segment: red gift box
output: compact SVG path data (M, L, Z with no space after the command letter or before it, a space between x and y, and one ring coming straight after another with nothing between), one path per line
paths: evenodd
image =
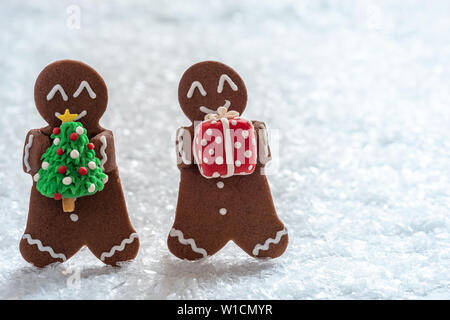
M233 175L244 175L254 173L257 157L256 141L254 127L250 121L237 117L228 118L226 117L213 117L202 122L196 126L194 134L193 153L200 172L205 178L229 177Z

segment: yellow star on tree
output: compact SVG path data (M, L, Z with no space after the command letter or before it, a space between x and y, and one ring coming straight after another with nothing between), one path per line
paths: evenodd
M75 118L79 115L77 114L71 114L69 110L70 109L66 109L64 113L64 114L58 116L58 117L62 122L63 123L67 122L71 122L75 120Z

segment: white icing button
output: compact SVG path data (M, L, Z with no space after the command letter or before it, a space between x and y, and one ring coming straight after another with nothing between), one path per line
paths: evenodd
M88 191L90 193L91 193L95 191L95 186L93 183L89 186Z
M205 157L204 156L203 161L204 163L208 163L208 159Z
M201 140L201 145L204 146L207 144L207 141L204 139Z
M236 160L235 163L236 166L239 167L241 166L241 162L238 160Z
M36 183L38 181L40 177L39 173L36 173L33 177L33 179Z
M211 123L212 124L216 124L218 122L216 120L212 120Z
M214 172L212 176L215 177L219 177L220 176L219 172Z
M244 156L247 158L249 158L253 155L252 154L251 150L248 150L244 152Z
M53 142L55 145L59 145L60 142L60 138L55 138Z
M224 182L220 181L218 183L217 181L217 186L220 190L221 189L224 187Z
M84 133L84 129L80 126L76 128L76 132L78 135L82 135Z
M73 159L75 159L79 157L79 153L78 150L72 150L70 153L70 157Z
M212 135L212 130L211 129L207 129L206 132L207 135Z
M70 219L74 222L78 221L78 217L79 219L78 215L74 214L70 214Z
M90 161L88 164L89 169L94 170L96 167L96 163L94 161Z
M65 185L68 185L72 183L72 178L70 177L65 177L62 179L62 183Z
M227 209L225 208L221 208L220 210L219 208L219 213L222 215L226 215L227 211Z
M219 136L218 135L215 139L215 141L217 144L221 144L222 142L222 138Z
M216 163L216 164L220 165L223 164L223 157L219 156L220 157L217 157L215 161Z
M250 172L253 168L253 165L249 165L248 169Z
M247 139L249 135L249 134L248 130L244 130L243 132L242 130L242 135L244 139Z
M106 184L107 183L109 178L108 178L107 174L106 177L102 180L103 184Z
M41 166L43 168L41 169L47 170L48 166L49 168L49 163L45 161L44 161Z
M211 155L215 154L214 153L214 149L209 149L208 153Z
M235 120L233 120L231 121L232 125L236 125L237 123L237 121Z
M238 141L236 142L235 143L235 148L238 149L243 145Z

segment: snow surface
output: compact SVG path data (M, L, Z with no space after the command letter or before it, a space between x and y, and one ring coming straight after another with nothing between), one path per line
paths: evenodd
M2 1L0 5L0 102L2 114L0 120L0 298L115 299L212 299L217 298L354 299L450 298L450 82L449 1L443 1L188 1L76 1L81 11L81 29L69 29L67 10L74 1L30 1ZM118 163L131 217L140 237L142 246L137 260L119 269L103 266L86 248L65 264L39 270L29 266L20 256L18 244L26 223L29 188L33 180L21 170L21 153L27 131L44 125L33 104L33 84L44 65L62 58L78 59L90 64L103 75L109 88L110 100L103 124L115 132ZM174 218L179 174L174 161L174 135L177 127L188 124L177 103L177 85L182 72L193 63L208 59L223 61L238 70L247 84L249 99L246 117L265 121L270 132L277 162L269 178L279 215L289 228L291 245L282 257L272 261L255 261L231 242L217 255L200 262L181 261L171 255L166 247L166 239Z

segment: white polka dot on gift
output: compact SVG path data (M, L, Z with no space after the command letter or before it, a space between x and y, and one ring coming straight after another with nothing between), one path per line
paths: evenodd
M220 157L217 157L215 161L216 163L216 164L220 165L223 164L223 157L219 156Z

